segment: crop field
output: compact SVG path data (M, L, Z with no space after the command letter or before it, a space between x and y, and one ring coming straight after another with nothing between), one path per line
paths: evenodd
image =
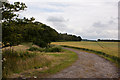
M118 46L119 42L92 42L86 41L82 41L80 42L54 42L51 44L59 45L63 45L75 47L83 48L90 49L103 52L110 55L120 57L118 54L120 47L120 46L119 44Z

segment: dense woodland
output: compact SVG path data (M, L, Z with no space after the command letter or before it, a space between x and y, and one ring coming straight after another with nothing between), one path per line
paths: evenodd
M57 41L81 41L81 37L80 36L72 35L66 33L62 34L60 33Z
M3 46L11 46L18 45L24 42L32 42L37 45L41 47L46 47L53 41L81 41L81 37L79 35L78 37L74 35L63 34L59 33L54 29L49 26L47 26L47 25L37 21L36 22L34 17L32 17L29 19L25 17L21 18L19 18L19 14L17 14L15 13L26 9L28 7L24 4L26 3L18 2L14 2L14 4L10 4L10 3L3 2L1 10L2 14L2 38Z

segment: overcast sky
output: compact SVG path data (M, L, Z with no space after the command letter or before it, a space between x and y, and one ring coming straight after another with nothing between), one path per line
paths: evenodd
M24 16L28 18L33 17L37 18L36 19L36 21L39 21L50 26L55 29L59 32L64 33L74 34L86 39L99 39L97 38L104 39L102 38L109 39L117 39L118 37L118 1L120 0L9 0L10 3L12 3L16 1L25 2L28 8L24 11L21 11L20 13L21 15L19 16L23 17Z

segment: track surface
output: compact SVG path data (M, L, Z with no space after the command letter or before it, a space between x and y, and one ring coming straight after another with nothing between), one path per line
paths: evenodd
M48 77L53 78L118 78L118 75L117 70L118 70L116 66L114 66L114 64L101 57L98 56L98 55L90 53L84 52L79 51L79 50L68 48L63 48L74 52L76 52L78 55L78 60L74 63L73 64L73 65L67 68L62 71L57 73L58 74L56 74Z

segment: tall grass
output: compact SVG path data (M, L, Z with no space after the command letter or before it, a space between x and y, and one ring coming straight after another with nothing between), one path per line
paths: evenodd
M69 66L74 62L78 59L76 58L78 58L76 53L70 51L64 50L61 52L37 52L37 53L30 51L31 52L23 51L25 52L16 51L8 49L9 50L3 50L3 66L2 72L3 78L16 78L21 77L21 74L25 77L31 76L30 77L36 76L40 78L44 78L48 76L49 75L56 73Z
M51 66L48 67L48 69L40 71L36 71L28 75L32 76L35 75L39 77L40 78L48 78L46 77L52 74L54 74L70 66L70 64L71 66L73 62L74 63L78 58L77 54L71 51L65 50L64 51L64 52L55 53L51 52L53 53L49 52L51 53L46 53L46 52L42 54L47 54L45 55L50 57L51 55L52 59L55 59L51 62Z
M3 67L2 72L3 70L3 78L16 78L21 77L21 75L25 77L29 77L28 76L32 77L36 75L36 76L41 78L42 77L47 77L45 76L50 75L54 73L58 72L63 69L69 66L75 61L77 60L77 54L69 51L64 50L60 47L58 46L50 45L49 47L45 48L41 48L37 46L32 44L33 43L24 43L22 44L17 46L11 47L15 50L11 50L8 46L8 48L4 48L3 51ZM29 50L31 51L28 51Z
M23 52L18 52L13 50L7 49L9 50L4 50L3 53L3 61L4 59L3 64L3 71L2 69L3 73L2 71L3 77L6 77L14 73L19 73L26 70L32 69L36 68L34 69L39 68L45 66L49 66L50 65L52 60L50 60L45 56L41 54L39 54L39 55L35 53Z

